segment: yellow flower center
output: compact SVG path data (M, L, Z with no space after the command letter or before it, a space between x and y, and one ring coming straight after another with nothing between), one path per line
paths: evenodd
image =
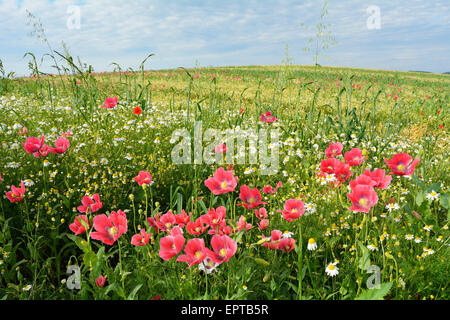
M118 231L116 227L111 227L108 231L109 234L113 236L114 236L116 235Z
M202 256L202 252L200 251L196 251L195 253L195 257L198 258L200 258Z
M223 247L221 250L220 248L219 254L221 257L225 257L226 255L226 251Z
M398 170L403 171L405 168L406 167L402 164L400 164L397 166Z
M315 243L315 239L314 238L310 238L308 241L309 244L314 244Z
M225 181L224 180L221 184L221 188L224 189L226 189L228 186L227 182Z
M332 264L331 265L330 264L328 268L330 269L328 270L334 270L335 268L336 267Z
M368 202L366 198L362 198L359 200L359 204L363 206L366 206Z

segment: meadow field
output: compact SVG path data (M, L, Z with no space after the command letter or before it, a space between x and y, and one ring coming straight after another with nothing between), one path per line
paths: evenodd
M3 76L0 80L0 212L0 299L233 299L327 300L380 299L449 300L449 127L450 75L297 65L221 67L163 70L145 70L143 62L137 71L115 65L115 72L96 73L66 54L60 74L41 74L29 53L34 76L21 78Z

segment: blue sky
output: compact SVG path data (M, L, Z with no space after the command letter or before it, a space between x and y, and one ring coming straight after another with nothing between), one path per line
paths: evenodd
M93 66L96 71L112 70L111 62L119 63L123 68L138 68L140 62L151 52L157 54L146 63L146 69L153 69L201 66L252 65L270 65L282 63L287 40L291 56L296 64L313 64L313 55L302 50L312 35L322 7L322 1L266 0L230 0L226 1L204 0L94 0L0 0L0 57L7 71L14 71L19 75L28 74L26 52L31 51L41 58L48 48L40 41L29 35L33 28L27 24L26 8L40 19L45 29L46 35L53 49L61 50L61 40L66 43L72 55ZM450 72L450 4L449 0L421 1L383 1L329 0L328 14L324 22L331 25L331 31L339 43L325 53L332 59L320 58L319 63L325 65L397 70L421 70L435 72ZM370 15L367 11L368 6L377 6L380 10L380 29L368 29L367 24ZM67 24L70 14L67 9L73 5L78 6L80 14L80 28L69 28ZM52 72L49 59L44 58L42 70ZM301 27L301 23L311 27L307 30Z

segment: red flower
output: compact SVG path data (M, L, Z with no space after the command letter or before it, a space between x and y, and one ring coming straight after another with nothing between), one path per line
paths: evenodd
M278 188L280 188L282 186L282 182L280 181L279 181L276 187L274 188L276 189L272 189L272 187L270 185L263 187L263 192L267 194L272 194L277 192Z
M151 233L149 234L146 233L145 229L141 229L140 234L134 234L131 240L131 243L136 246L142 246L146 245L149 241L152 234Z
M113 108L117 105L118 99L119 98L115 97L111 98L112 97L107 97L105 100L104 104L101 106L99 107L108 108Z
M350 181L350 183L349 184L352 189L357 185L367 185L373 187L377 186L377 182L376 182L368 176L363 174L363 175L358 176L355 180Z
M106 278L101 275L97 278L96 278L95 282L98 287L104 287L106 280Z
M168 211L168 212L162 215L157 222L157 225L159 229L166 232L170 232L176 223L176 218L174 214L170 211Z
M94 194L92 199L91 197L85 196L82 199L82 206L77 207L77 209L80 213L84 213L88 214L89 213L93 213L101 209L102 208L102 204L100 200L99 194Z
M330 143L328 148L325 150L325 154L327 158L334 158L342 154L343 146L340 142L336 142L338 143Z
M35 137L29 137L27 138L25 143L22 143L26 152L32 154L39 151L43 144L45 137L46 136L42 135L41 139L39 139Z
M364 160L364 158L362 152L359 148L354 148L350 150L352 151L347 152L344 157L347 164L351 166L358 166L362 164Z
M184 228L185 225L189 222L192 215L192 212L190 212L189 217L186 213L184 209L183 209L180 214L175 215L176 223L181 227L179 228Z
M123 211L119 210L118 212L112 211L109 217L104 214L98 215L93 218L94 229L97 231L91 233L91 239L99 240L108 245L112 245L115 241L119 239L121 235L127 231L127 219L126 215Z
M268 217L267 212L268 211L264 208L259 208L261 209L255 209L255 214L257 218L261 220L266 218Z
M61 154L65 152L67 152L66 151L70 145L70 143L68 139L64 137L61 137L57 139L55 143L55 148L49 148L51 153L56 154Z
M214 228L219 225L223 222L226 216L226 208L222 206L221 206L216 209L212 208L213 209L209 209L207 214L201 216L200 218L203 223L207 224L212 228Z
M222 144L215 146L215 152L218 153L222 154L226 152L227 149L225 144Z
M386 175L385 170L381 169L376 169L372 172L368 169L367 168L363 174L371 178L375 183L374 187L377 188L381 189L385 189L390 183L392 179L392 176Z
M78 215L75 219L73 223L69 225L70 230L74 232L76 236L83 233L87 231L86 230L82 223L81 224L80 219L84 221L87 225L88 229L89 227L89 223L86 215Z
M361 212L368 213L371 207L375 206L378 201L378 197L372 186L366 185L357 185L352 189L352 193L347 194L347 197L351 200L352 206L348 209L355 212Z
M337 159L333 158L329 158L321 161L320 169L322 173L331 174L335 174L336 168L343 165L344 163L341 161Z
M243 230L248 231L252 226L252 225L246 222L246 218L242 215L241 215L238 221L237 226L237 230Z
M295 240L292 238L283 238L285 239L281 239L278 244L277 249L287 252L289 252L293 250L295 246Z
M11 191L6 192L6 195L8 199L9 199L11 203L15 202L19 202L22 201L26 190L25 191L25 187L23 181L21 181L21 186L22 187L18 188L13 185L11 187Z
M169 260L179 253L183 248L185 242L185 238L180 234L175 234L177 235L171 235L164 237L160 239L160 248L159 255L162 259L166 261Z
M267 114L261 114L260 116L260 120L263 122L268 123L272 123L277 120L279 120L276 117L272 116L271 112L269 111L267 112L265 113Z
M205 231L208 227L202 220L201 218L198 218L195 222L191 221L187 223L186 228L189 234L194 235L200 235L205 232Z
M251 189L246 185L242 185L240 189L240 199L244 202L236 205L242 205L247 209L252 209L258 207L258 206L263 204L267 204L266 202L262 202L261 200L261 196L260 192L257 188Z
M388 165L392 171L391 174L402 175L411 175L414 173L415 167L420 161L420 160L416 158L417 159L412 160L412 158L409 154L405 153L401 153L393 156L392 160L385 159L385 161Z
M280 241L282 237L282 232L278 230L272 230L270 240L263 243L262 246L267 247L272 250L278 249L278 244ZM263 235L262 238L264 239L268 239Z
M216 170L214 176L205 180L204 183L214 195L219 195L225 193L234 191L237 185L237 178L233 175L233 171L226 171L221 167Z
M139 172L138 176L134 177L134 180L141 186L144 184L150 184L152 181L152 177L148 171L139 171Z
M142 112L142 108L138 106L134 108L133 113L136 115L140 115Z
M267 219L263 219L258 223L257 224L260 230L263 230L268 228L269 224L269 220Z
M336 178L341 182L345 182L346 181L352 176L352 172L350 171L350 167L349 165L342 162L340 162L336 168L334 173Z
M282 214L283 218L289 222L290 222L302 216L305 211L304 205L303 201L295 199L290 199L285 202L284 206L284 210L277 210L278 212L282 212Z
M185 262L189 264L189 268L193 265L198 264L204 260L207 255L206 248L205 249L204 239L195 238L189 240L184 250L185 254L179 256L176 261L180 261Z
M228 262L230 258L234 255L237 249L237 245L235 241L226 235L214 235L211 240L211 244L213 251L206 248L206 252L208 257L214 262L220 264L224 262Z

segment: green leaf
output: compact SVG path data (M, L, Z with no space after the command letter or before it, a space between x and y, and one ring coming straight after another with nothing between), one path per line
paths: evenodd
M417 206L420 206L422 203L424 199L424 195L422 191L421 191L416 195L415 199Z
M135 297L138 291L142 286L142 284L138 284L140 285L137 285L129 295L128 294L127 300L135 300Z
M440 197L440 205L446 209L448 210L449 208L449 198L448 194L442 194Z
M383 300L384 296L388 293L392 285L392 281L387 283L382 283L378 289L375 288L371 289L367 289L363 290L359 296L354 299L357 300Z
M367 270L370 265L370 254L368 248L367 248L359 241L358 240L358 244L360 248L362 254L360 258L359 259L358 267L363 271Z

